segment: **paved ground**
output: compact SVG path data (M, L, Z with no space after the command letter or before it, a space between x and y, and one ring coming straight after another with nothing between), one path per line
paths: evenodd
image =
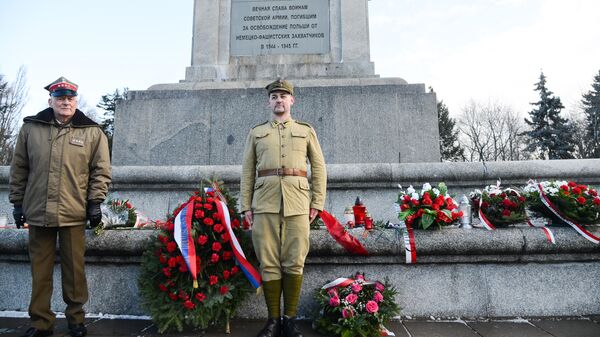
M399 337L553 337L600 337L600 316L591 317L563 318L559 319L549 318L538 319L532 318L525 320L521 319L484 321L438 321L406 320L393 322L387 327ZM91 318L87 320L88 336L92 337L109 336L155 336L172 337L194 336L217 337L254 337L264 323L258 321L240 320L232 321L231 334L225 334L222 329L212 329L206 332L194 331L189 331L182 333L171 333L160 335L151 321L140 319L111 319ZM21 318L12 318L0 317L0 337L13 337L18 336L28 328L28 320ZM67 325L64 319L58 319L54 336L67 336ZM301 325L305 337L322 337L310 329L310 322L304 321Z

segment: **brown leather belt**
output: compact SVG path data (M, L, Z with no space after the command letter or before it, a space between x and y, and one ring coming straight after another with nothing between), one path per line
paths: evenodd
M307 173L306 171L294 168L279 168L277 169L272 169L262 170L258 171L258 177L271 176L296 176L307 177Z

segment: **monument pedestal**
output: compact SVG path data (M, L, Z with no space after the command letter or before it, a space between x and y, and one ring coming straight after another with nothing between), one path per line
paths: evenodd
M267 81L248 81L244 82L190 82L156 85L145 91L129 91L129 99L120 104L115 123L113 165L232 165L241 163L246 136L251 127L264 122L270 118L270 112L266 109L267 95L264 89ZM327 164L364 163L435 162L440 160L436 103L435 94L425 92L424 84L407 84L404 80L396 78L355 78L339 79L294 80L296 101L292 113L295 119L308 122L316 129Z

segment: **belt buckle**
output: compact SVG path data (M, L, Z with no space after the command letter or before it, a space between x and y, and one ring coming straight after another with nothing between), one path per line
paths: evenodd
M279 176L283 176L283 168L280 168L276 169L276 175Z

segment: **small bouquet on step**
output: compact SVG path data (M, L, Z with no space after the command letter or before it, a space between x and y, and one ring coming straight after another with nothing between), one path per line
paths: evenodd
M120 228L132 228L137 227L142 223L147 221L143 221L143 218L137 211L130 201L126 199L108 199L105 203L101 204L102 220L98 226L94 228L94 233L99 236L104 230Z
M483 191L475 191L470 194L472 200L475 199L479 202L479 215L482 221L489 223L495 227L506 227L507 225L527 221L526 209L526 199L518 190L511 188L501 188L499 180L496 185L490 185L485 187Z
M596 224L600 223L600 198L597 190L587 185L578 184L572 181L544 181L538 182L531 180L524 189L527 198L531 205L532 210L540 212L552 218L561 220L561 222L570 221L583 225L588 224Z
M368 281L362 273L356 273L352 278L339 278L316 290L315 298L321 309L320 314L314 321L313 326L318 332L327 336L358 337L387 336L396 336L393 332L386 329L384 325L392 318L400 314L400 308L393 300L397 292L388 282Z
M428 183L424 184L419 194L411 185L405 190L400 186L401 191L398 196L397 203L400 207L399 219L406 222L406 224L420 229L437 228L449 225L462 216L462 212L457 210L457 204L448 194L446 185L442 182L435 189Z

